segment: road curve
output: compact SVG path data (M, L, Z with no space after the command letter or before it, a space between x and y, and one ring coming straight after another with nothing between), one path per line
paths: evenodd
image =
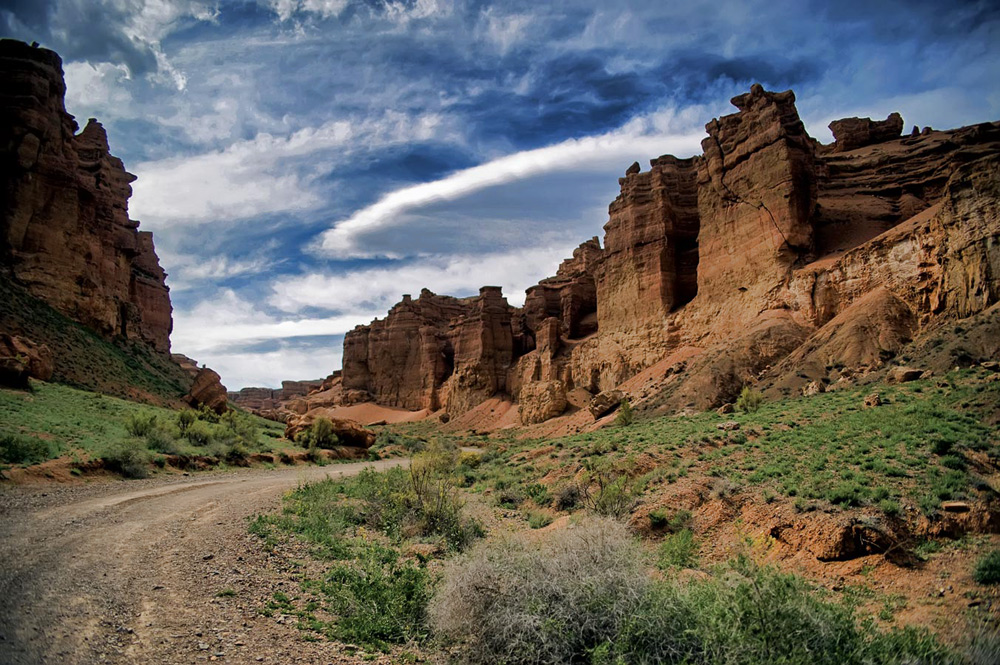
M208 474L188 478L114 482L69 489L4 488L0 495L0 664L67 663L114 663L281 662L326 663L351 661L335 644L303 642L295 629L261 616L254 601L289 583L275 578L274 565L255 538L247 534L247 516L276 509L281 494L303 483L329 477L353 475L369 465L381 469L406 463L405 459Z

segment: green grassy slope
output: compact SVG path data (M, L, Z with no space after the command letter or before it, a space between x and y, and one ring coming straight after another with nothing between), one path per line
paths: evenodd
M32 392L0 389L0 463L34 463L62 455L77 455L90 458L107 458L119 453L122 445L131 445L144 456L160 453L225 457L237 446L245 453L270 450L284 446L278 443L284 431L281 424L241 412L220 418L210 414L197 414L192 410L180 411L137 403L56 384L35 382Z
M165 355L158 354L141 344L108 341L56 311L45 303L33 297L7 277L0 275L0 332L23 336L37 343L46 344L53 353L56 368L51 381L107 394L164 405L177 405L191 385L191 378Z

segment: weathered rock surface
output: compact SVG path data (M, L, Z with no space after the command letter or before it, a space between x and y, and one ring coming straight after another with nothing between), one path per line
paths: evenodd
M847 118L831 122L829 127L834 136L835 141L834 148L835 152L843 152L900 138L904 124L900 113L892 113L883 121L873 121L869 118Z
M60 58L54 52L11 40L0 41L0 142L0 263L30 292L62 313L107 337L140 341L163 353L168 351L172 322L169 296L154 248L151 234L138 231L138 223L128 218L127 203L135 176L125 171L122 161L110 154L106 132L93 118L78 135L76 122L64 109L65 88Z
M527 425L540 423L560 415L565 411L568 404L565 387L561 381L530 382L519 394L519 416L522 424Z
M546 278L527 290L523 311L524 327L529 335L535 334L544 320L553 316L559 321L561 334L570 338L584 337L597 331L597 297L594 273L603 254L598 238L594 237L580 245L573 253L573 257L562 262L554 277ZM534 345L530 340L521 347L529 351Z
M189 392L184 397L184 401L193 407L198 408L203 406L219 414L224 413L228 410L228 393L218 373L211 369L206 367L199 368L197 362L180 354L173 354L172 358L192 377L193 382Z
M0 333L0 384L16 387L27 387L27 377L47 381L52 377L54 370L52 355L48 347L43 344L37 344L30 340L17 336Z
M600 418L618 407L624 398L624 394L619 390L604 391L594 396L588 406L588 410L595 420Z

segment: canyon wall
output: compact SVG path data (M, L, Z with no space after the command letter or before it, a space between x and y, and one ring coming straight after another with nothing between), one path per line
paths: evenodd
M623 387L641 408L663 411L710 408L731 400L743 385L757 382L783 392L800 389L806 381L834 382L856 371L876 370L918 334L942 321L981 313L1000 299L1000 122L942 132L927 129L902 137L903 117L893 113L884 122L854 117L831 123L836 143L823 146L809 136L798 116L793 92L770 92L758 85L731 100L738 112L708 122L701 156L681 159L668 155L653 159L647 172L634 163L620 180L621 194L610 204L603 249L597 237L585 242L550 276L527 290L524 308L509 307L497 288L485 287L479 297L458 299L423 292L416 302L406 297L383 319L355 329L345 340L343 384L347 401L369 400L412 409L442 409L455 418L494 397L517 402L521 424L534 424L581 408L579 397Z
M138 230L139 222L129 218L128 203L136 177L126 171L121 160L111 154L105 128L91 118L81 132L64 105L65 87L61 60L55 52L13 40L0 40L0 224L0 277L6 291L40 304L40 308L19 307L15 315L0 321L0 330L36 337L35 342L53 346L55 379L144 401L177 405L183 401L196 406L205 405L219 412L226 410L226 392L217 374L186 358L169 356L172 310L166 278L155 251L152 234ZM29 312L50 308L90 332L66 332L50 321L32 321ZM95 346L87 336L96 332L102 343Z
M92 118L81 133L64 106L65 87L60 58L54 52L11 40L0 41L0 127L0 265L30 293L62 313L107 337L139 341L162 353L168 352L172 323L170 299L150 233L138 231L139 223L128 218L127 203L135 177L126 171L121 161L110 153L107 136L102 125Z

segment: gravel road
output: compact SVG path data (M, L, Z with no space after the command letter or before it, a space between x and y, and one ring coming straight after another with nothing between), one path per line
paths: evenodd
M259 539L247 533L247 516L276 509L283 493L306 481L355 474L365 467L387 468L405 462L386 461L207 474L190 477L97 483L73 487L0 487L0 664L69 663L195 663L205 661L237 663L354 663L344 645L303 641L298 631L281 618L265 618L258 611L261 602L276 590L294 588L287 561L264 552Z

